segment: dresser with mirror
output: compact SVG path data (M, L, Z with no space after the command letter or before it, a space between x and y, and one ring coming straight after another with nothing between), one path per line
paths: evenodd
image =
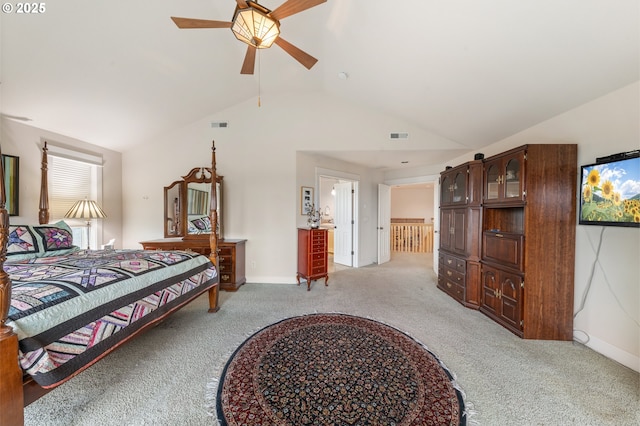
M192 251L208 256L210 252L209 238L212 232L218 232L218 246L220 286L221 290L234 291L246 282L245 271L245 239L225 239L223 234L224 224L223 209L224 197L223 176L216 176L216 200L218 224L217 230L212 230L209 216L212 169L205 167L198 167L193 169L179 180L173 182L164 188L164 238L139 242L145 250L185 250Z

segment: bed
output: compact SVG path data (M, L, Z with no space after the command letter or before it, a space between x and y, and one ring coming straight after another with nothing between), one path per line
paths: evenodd
M9 217L5 207L6 196L4 186L0 187L0 425L22 425L24 420L23 410L26 405L83 371L117 348L206 292L209 296L209 313L218 311L219 281L217 271L217 236L214 231L209 238L211 255L207 257L193 252L177 251L114 250L83 250L73 246L70 228L63 222L49 224L47 181L47 146L43 145L39 225L9 225ZM214 230L217 223L215 143L212 147L212 176L210 218ZM4 182L4 172L0 164L0 182Z

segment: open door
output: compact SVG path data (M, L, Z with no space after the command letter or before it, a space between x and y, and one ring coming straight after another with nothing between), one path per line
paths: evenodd
M439 259L440 231L440 212L439 208L440 200L439 193L440 195L440 182L438 178L434 182L434 198L433 202L434 208L434 224L433 257L433 268L436 275L438 275Z
M334 235L334 263L336 263L351 267L353 266L353 213L352 182L336 183L334 186L336 192L335 196Z
M379 265L390 260L390 214L391 192L390 186L383 184L378 184L378 191L378 254L377 259Z

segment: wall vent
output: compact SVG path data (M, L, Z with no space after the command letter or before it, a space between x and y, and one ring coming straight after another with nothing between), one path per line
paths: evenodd
M228 124L230 123L222 121L224 122L211 122L211 127L214 128L226 128L230 125Z
M403 139L407 139L409 138L409 134L406 132L391 132L389 138L392 140Z

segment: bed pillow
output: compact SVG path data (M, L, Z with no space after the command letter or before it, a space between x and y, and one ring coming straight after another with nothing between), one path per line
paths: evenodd
M188 229L190 233L203 233L211 231L211 222L209 216L201 216L203 217L196 218L189 221Z
M9 239L7 247L7 257L11 260L23 260L38 257L59 256L79 249L73 245L72 232L70 227L64 221L60 221L54 224L33 226L31 225L13 225L9 227Z
M27 225L10 225L7 246L7 258L11 260L19 260L31 258L35 258L40 249L40 245L38 237L32 227Z
M44 252L50 251L65 250L73 247L73 241L72 232L69 226L65 222L61 221L53 225L49 225L35 226L34 229L42 238Z

